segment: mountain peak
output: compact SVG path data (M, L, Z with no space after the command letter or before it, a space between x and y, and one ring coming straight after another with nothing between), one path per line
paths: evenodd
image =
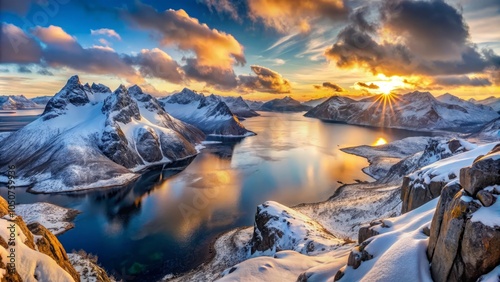
M66 86L71 85L81 85L81 83L78 75L74 75L68 79Z
M129 87L128 91L130 95L142 94L144 93L141 87L137 85L132 85L134 86Z
M127 88L122 84L120 84L118 88L114 91L114 94L128 93Z

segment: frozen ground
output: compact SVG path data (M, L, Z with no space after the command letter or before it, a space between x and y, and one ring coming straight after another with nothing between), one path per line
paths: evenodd
M43 203L24 204L16 205L16 213L22 217L27 224L37 222L45 227L55 235L58 235L74 227L74 224L71 222L76 216L79 212L77 210L65 208L48 203L41 202Z

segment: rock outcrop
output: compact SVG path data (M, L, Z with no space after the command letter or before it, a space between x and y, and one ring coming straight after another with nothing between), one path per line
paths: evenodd
M440 142L436 140L431 140L429 144L426 148L414 167L424 167L414 173L403 178L402 188L401 186L402 214L419 207L440 195L444 186L451 181L458 178L458 173L451 172L445 177L439 177L433 172L431 168L425 168L426 165L433 163L470 150L475 146L463 140L454 139L447 142Z
M344 241L335 237L317 222L303 214L297 212L292 209L275 202L269 201L257 207L257 212L255 216L254 230L251 242L251 255L257 252L270 255L283 250L293 250L303 254L311 254L324 252L336 248L344 243Z
M16 227L16 242L15 246L16 264L16 271L12 272L8 271L6 262L0 260L0 269L5 270L2 281L26 281L34 277L40 281L80 281L80 275L71 264L63 247L56 237L45 228L37 223L26 225L21 217L17 216L12 220L9 215L8 204L4 199L0 197L0 221L9 225L14 223ZM7 244L9 238L0 235L0 245L6 252L12 248L11 243Z
M431 271L434 281L475 281L483 275L491 271L500 264L500 217L498 213L500 206L498 199L500 192L499 186L500 180L500 162L499 147L497 146L490 154L476 159L472 165L461 169L460 174L460 182L455 181L444 188L431 224L430 236L427 253L431 266Z

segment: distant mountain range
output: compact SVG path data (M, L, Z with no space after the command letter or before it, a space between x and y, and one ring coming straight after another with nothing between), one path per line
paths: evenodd
M492 107L496 112L500 111L500 98L492 96L482 100L476 100L473 98L472 98L468 101L471 102L475 104L479 104L488 106Z
M270 101L264 103L260 106L259 110L262 111L285 112L298 112L310 110L313 107L305 105L298 101L288 96L287 96L281 99L274 99Z
M342 122L350 124L395 128L424 131L440 130L463 131L472 131L500 116L495 110L490 107L469 102L449 94L442 95L436 98L428 92L420 92L416 91L402 95L386 96L382 95L371 97L357 101L343 96L334 96L307 112L304 116L317 118L327 121Z
M248 130L242 125L237 117L223 100L222 98L213 94L206 96L189 89L185 88L180 92L158 99L167 112L178 119L193 125L200 129L207 135L233 137L242 137L254 135L256 134ZM237 108L240 113L247 116L256 114L254 111L241 105L241 101L235 99L230 102L232 106Z
M0 110L18 110L29 109L44 108L46 103L48 101L46 97L38 97L33 99L29 99L22 95L11 95L7 96L0 96Z

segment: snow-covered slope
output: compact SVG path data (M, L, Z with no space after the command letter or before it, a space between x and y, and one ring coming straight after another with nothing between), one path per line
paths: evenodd
M250 107L243 99L241 96L237 97L223 96L218 96L229 108L233 114L234 114L239 118L246 118L258 116L260 115L252 109Z
M189 89L185 88L181 92L173 94L159 100L167 112L176 118L185 122L193 125L202 130L205 134L217 136L242 137L255 135L256 134L248 130L240 123L238 119L231 111L225 102L215 95L205 96Z
M500 118L496 118L498 119L493 120L482 127L481 129L474 133L469 136L469 138L474 138L485 141L489 141L500 140Z
M155 98L142 92L138 86L131 87L129 91L122 85L113 93L95 93L88 84L82 85L77 76L72 76L67 83L48 103L43 114L36 120L5 138L0 145L0 180L5 181L9 165L16 165L16 180L18 185L31 185L31 190L38 192L58 192L93 188L124 184L138 177L137 172L149 166L171 162L192 156L198 152L194 147L204 139L203 133L192 126L175 119L166 113Z
M286 112L297 112L306 111L311 109L311 107L303 104L296 100L288 96L285 97L281 99L274 99L263 104L260 106L259 110L263 111Z
M23 95L11 95L9 96L0 96L0 109L3 110L17 110L28 109L43 108L44 106L45 105L40 105L29 99L28 99Z
M500 98L498 97L492 96L482 100L476 100L472 98L469 101L473 103L487 106L492 107L496 112L500 111Z
M74 224L71 222L79 212L77 210L69 209L43 202L37 203L16 205L15 209L17 214L23 217L24 221L28 224L36 222L40 223L42 225L55 235L58 235L74 227Z
M335 96L306 113L305 116L318 118L324 120L342 122L353 124L382 127L399 128L423 131L443 130L458 131L471 131L500 116L492 108L484 106L478 106L448 94L441 97L444 102L438 100L428 92L420 92L416 91L402 95L385 96L383 95L372 97L357 101L344 97Z

